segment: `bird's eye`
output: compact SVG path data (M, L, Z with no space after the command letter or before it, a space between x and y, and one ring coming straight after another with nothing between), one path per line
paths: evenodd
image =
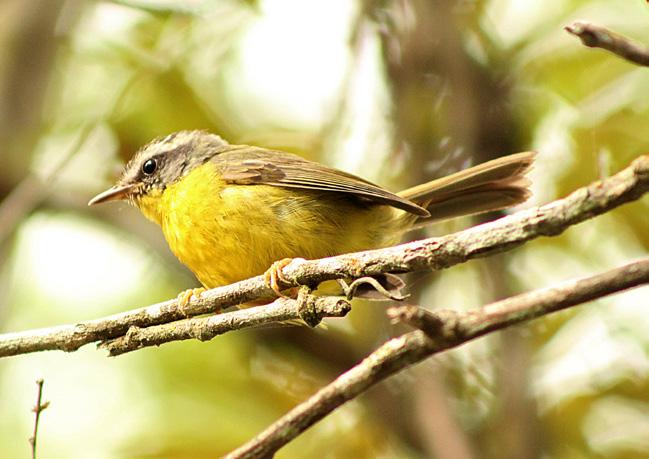
M146 175L150 175L154 173L156 171L157 167L157 161L154 159L147 159L142 166L142 172Z

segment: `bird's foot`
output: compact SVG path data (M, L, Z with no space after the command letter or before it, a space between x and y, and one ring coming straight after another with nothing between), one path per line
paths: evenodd
M185 290L178 294L177 298L178 306L181 312L186 315L189 315L186 309L187 306L193 297L200 298L200 296L206 289L202 287L198 288L194 288Z
M290 284L289 280L284 277L282 270L291 263L296 260L301 261L305 260L301 258L285 258L273 263L269 269L264 274L264 278L266 285L270 288L280 297L287 297L287 295L283 293L279 283L286 284Z

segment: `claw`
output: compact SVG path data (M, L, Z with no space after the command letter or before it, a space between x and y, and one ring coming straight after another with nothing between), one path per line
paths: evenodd
M268 270L264 274L264 279L268 287L274 291L278 297L288 297L282 291L280 287L280 283L286 284L290 282L283 276L282 269L295 260L302 260L298 258L284 258L284 259L274 262Z
M202 287L198 288L188 289L178 294L177 298L178 306L181 311L187 315L186 307L189 303L193 297L200 298L200 296L206 289Z

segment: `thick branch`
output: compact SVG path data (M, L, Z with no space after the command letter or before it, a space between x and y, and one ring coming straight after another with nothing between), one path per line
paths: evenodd
M566 31L578 37L585 46L601 48L609 51L630 62L643 66L649 66L649 47L634 41L629 38L612 31L602 26L582 21L577 21L570 25L565 27Z
M639 198L649 190L649 156L643 156L636 159L631 165L615 175L577 190L567 197L537 208L528 209L495 221L442 237L426 239L389 248L344 255L318 260L296 260L283 269L283 276L292 283L281 286L315 285L322 281L341 278L355 278L383 273L401 273L422 270L446 268L471 259L485 256L511 249L540 236L551 236L559 234L569 227ZM159 331L151 326L182 320L190 316L215 312L224 308L272 296L273 292L265 283L263 275L205 292L198 298L194 297L185 308L179 310L176 299L159 304L77 324L0 335L0 357L46 350L73 351L88 343L109 340L125 335L130 327L139 327L138 335L143 343L150 339L145 334L158 335ZM275 320L272 316L267 322Z
M393 308L392 316L424 329L392 339L384 344L358 364L289 412L252 440L228 455L228 459L271 457L276 451L337 408L386 378L434 354L459 345L490 332L529 320L597 298L649 283L649 258L594 276L568 281L554 287L530 292L493 303L476 310L460 313L450 310L430 312L411 306Z

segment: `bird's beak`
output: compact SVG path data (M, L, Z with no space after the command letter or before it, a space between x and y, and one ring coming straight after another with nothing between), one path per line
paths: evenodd
M140 186L139 182L134 184L120 185L116 185L105 191L97 195L88 202L89 206L105 202L119 200L123 200L127 198L130 193Z

